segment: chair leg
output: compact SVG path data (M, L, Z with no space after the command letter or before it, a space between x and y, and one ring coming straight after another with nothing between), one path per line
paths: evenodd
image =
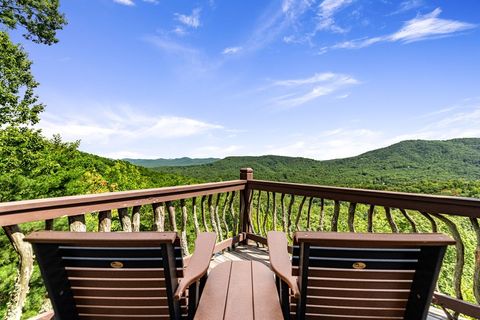
M289 287L285 281L280 280L280 301L281 303L283 316L285 320L289 320L290 318L290 300Z
M194 317L196 309L198 304L199 296L200 283L197 281L189 286L188 290L189 294L188 299L188 314L187 318L188 320L192 320Z

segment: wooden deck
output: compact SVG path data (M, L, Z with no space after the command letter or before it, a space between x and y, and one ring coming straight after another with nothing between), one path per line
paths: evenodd
M253 260L258 261L270 267L268 251L266 247L256 245L252 242L251 244L247 245L238 245L234 251L225 251L223 254L219 253L214 256L210 264L210 269L214 268L223 262L230 261L249 260ZM448 320L443 312L444 311L432 307L428 316L427 320ZM458 319L466 319L461 317Z

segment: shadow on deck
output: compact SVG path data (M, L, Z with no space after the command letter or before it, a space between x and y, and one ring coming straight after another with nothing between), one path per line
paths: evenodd
M260 262L270 267L268 249L261 245L257 246L255 243L250 241L248 245L238 245L234 251L229 251L225 250L223 253L219 253L215 254L211 261L210 266L210 270L220 264L224 262L231 261L252 260ZM447 320L442 310L437 309L432 307L429 314L427 320ZM461 317L458 319L466 319Z

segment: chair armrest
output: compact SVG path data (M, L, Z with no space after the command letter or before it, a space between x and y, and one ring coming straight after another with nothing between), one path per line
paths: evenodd
M36 316L30 318L27 320L53 320L54 318L54 312L52 311L48 311L46 312L45 312Z
M268 248L269 252L271 269L275 272L275 274L279 277L291 288L293 294L297 299L299 296L299 291L296 277L292 276L292 264L288 252L288 244L287 239L285 233L276 231L270 231L267 236Z
M186 289L205 275L208 270L213 251L215 247L216 239L216 234L213 232L202 232L204 233L199 233L195 242L195 250L193 254L190 259L189 263L187 267L184 271L184 277L181 279L174 296L177 300L181 298Z

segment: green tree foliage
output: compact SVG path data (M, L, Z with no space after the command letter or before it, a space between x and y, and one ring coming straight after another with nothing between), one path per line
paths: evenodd
M12 43L7 33L3 29L0 33L0 130L8 125L30 125L39 122L39 115L45 107L38 101L38 97L34 91L38 86L31 71L32 63L29 59L27 54L21 46ZM8 29L16 29L20 27L25 28L24 37L35 42L49 45L58 42L56 34L66 23L64 15L59 12L59 0L0 0L0 25Z
M41 43L50 45L57 42L56 33L58 30L62 29L66 22L65 16L59 12L59 0L0 0L0 23L11 29L15 29L19 26L25 28L24 38L37 43Z
M0 130L4 125L36 124L39 120L39 113L43 111L44 106L38 102L38 96L34 94L34 90L38 85L31 72L31 62L28 58L27 54L20 45L13 44L6 32L0 31Z

